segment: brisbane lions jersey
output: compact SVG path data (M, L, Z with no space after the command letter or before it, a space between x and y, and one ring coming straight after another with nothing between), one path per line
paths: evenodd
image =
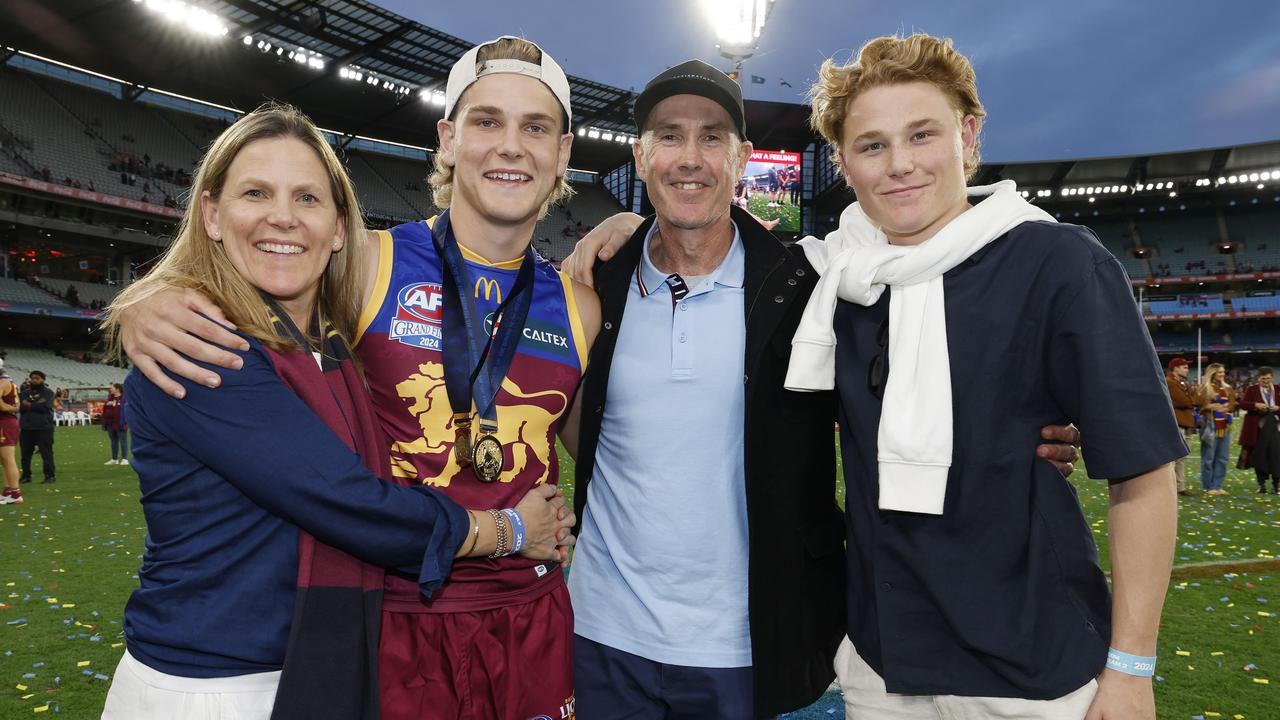
M370 387L381 426L390 441L390 462L392 475L400 481L434 486L464 507L479 509L513 507L534 486L558 480L556 433L581 379L587 353L571 280L538 256L534 272L532 302L515 356L497 394L498 439L503 445L505 464L497 483L481 483L472 467L460 467L454 456L453 414L446 390L442 351L443 267L428 222L416 222L379 232L379 269L371 299L360 319L356 351ZM489 609L534 599L564 581L557 566L513 556L499 559L461 558L455 561L450 577L430 601L421 597L414 579L388 573L384 608L401 612L453 612ZM471 282L459 291L473 293L486 330L491 330L494 310L514 285L522 258L492 265L465 247L465 237L459 242Z

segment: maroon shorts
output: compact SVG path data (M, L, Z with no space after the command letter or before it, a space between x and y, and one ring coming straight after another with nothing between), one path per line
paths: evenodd
M0 417L0 446L17 446L20 432L20 426L18 418L14 417Z
M529 602L502 608L472 612L436 613L383 612L381 632L379 670L382 720L573 720L574 716L573 651L573 617L567 586L561 583L555 589Z

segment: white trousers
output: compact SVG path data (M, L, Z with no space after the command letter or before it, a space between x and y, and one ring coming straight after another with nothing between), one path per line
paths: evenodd
M135 659L126 651L118 665L106 701L101 720L269 720L281 673L277 671L221 678L187 678L170 675L151 668Z
M846 718L850 720L1083 720L1097 690L1096 679L1066 696L1052 700L1029 700L1016 698L972 697L949 695L905 695L889 693L883 680L859 655L847 636L839 648L835 661L837 676L843 691Z

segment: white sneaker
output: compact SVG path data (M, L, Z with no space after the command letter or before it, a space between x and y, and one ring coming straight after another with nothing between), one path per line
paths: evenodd
M0 505L15 504L22 504L25 500L20 496L15 497L10 495L0 496Z
M121 459L117 464L126 466L130 465L130 463L128 459Z
M105 462L104 465L114 465L119 464L119 461L113 459Z

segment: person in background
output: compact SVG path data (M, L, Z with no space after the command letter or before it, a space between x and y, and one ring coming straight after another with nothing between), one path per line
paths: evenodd
M0 504L20 504L24 502L19 486L19 473L16 461L16 448L20 433L18 416L19 404L17 387L5 371L3 359L0 359L0 470L3 470L3 493L0 497Z
M22 455L21 482L31 482L31 462L34 451L38 449L41 455L44 477L43 484L56 483L56 477L53 447L55 422L54 411L60 407L53 390L47 386L45 373L36 369L30 373L28 380L20 394L20 440Z
M109 395L104 405L100 419L103 427L109 436L111 445L111 459L105 462L104 465L129 465L129 442L128 429L123 414L124 403L123 390L123 385L119 383L113 383L109 390Z
M1258 494L1267 493L1267 481L1271 480L1272 493L1280 494L1280 399L1276 395L1273 370L1269 367L1259 367L1257 382L1246 389L1240 404L1246 411L1239 442L1246 457L1244 464L1253 467L1258 485Z
M1228 492L1222 488L1230 454L1231 427L1237 406L1235 391L1226 380L1225 367L1220 363L1213 363L1206 367L1198 394L1203 422L1201 430L1201 481L1204 492L1208 495L1224 495Z
M1189 363L1185 358L1175 357L1168 362L1166 380L1170 399L1172 403L1177 423L1188 443L1195 434L1194 409L1196 405L1196 388L1188 381ZM1186 486L1185 469L1186 461L1185 457L1174 461L1174 468L1177 491L1179 496L1192 496L1196 494Z

